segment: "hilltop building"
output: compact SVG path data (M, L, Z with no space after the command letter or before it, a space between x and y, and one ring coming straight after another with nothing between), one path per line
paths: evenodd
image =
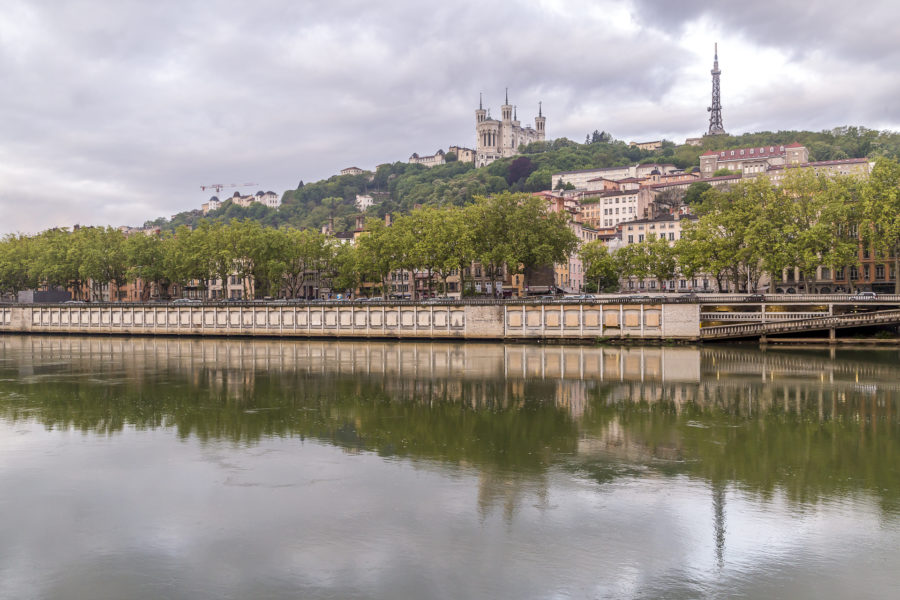
M446 153L440 148L434 155L421 156L417 153L413 153L408 160L408 164L421 164L429 168L437 165L446 164L446 158L448 154L453 154L457 157L457 161L471 163L475 162L475 150L458 146L450 146Z
M244 196L237 192L230 198L233 204L244 207L248 207L254 203L259 203L270 208L276 208L280 207L281 201L280 197L272 191L258 191L258 193ZM202 213L205 215L212 211L218 210L224 202L216 196L212 196L209 201L201 205Z
M724 168L744 174L755 174L764 173L773 167L785 165L799 165L808 163L809 155L808 149L799 143L794 143L787 145L776 145L715 151L711 150L704 153L700 156L700 169L703 177L710 177L719 169Z
M528 126L523 128L517 117L517 108L509 104L507 91L505 102L501 107L501 121L491 118L489 110L485 110L480 96L479 107L475 112L476 118L476 140L475 159L476 167L483 167L499 159L516 155L520 146L545 139L545 130L546 118L542 114L541 102L539 105L539 113L535 120L535 128Z
M554 190L561 185L571 184L577 189L590 189L589 183L599 178L614 181L618 181L633 178L642 178L654 175L669 175L680 170L672 164L647 163L622 166L561 172L551 175L551 185Z
M390 199L390 192L371 191L364 194L357 194L355 200L355 206L360 212L364 212L369 208L377 204L380 204L386 200Z
M629 146L638 148L642 150L651 151L661 149L663 144L662 140L656 140L658 141L642 142L629 142Z

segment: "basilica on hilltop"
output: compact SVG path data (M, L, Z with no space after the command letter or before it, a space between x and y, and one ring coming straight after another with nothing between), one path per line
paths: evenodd
M481 97L479 99L479 108L475 111L476 117L476 139L475 162L476 167L481 167L499 159L516 155L520 146L545 139L545 129L546 117L543 117L540 102L538 115L535 119L535 127L528 126L522 127L517 117L517 108L509 103L507 90L504 105L500 106L501 114L501 121L491 118L490 111L483 108Z

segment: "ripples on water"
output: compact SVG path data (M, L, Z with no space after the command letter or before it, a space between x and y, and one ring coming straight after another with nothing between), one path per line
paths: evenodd
M680 348L600 348L435 344L24 337L0 337L0 597L183 598L549 598L692 597L803 598L889 597L898 587L892 552L898 547L900 353L895 350L758 350L740 347Z

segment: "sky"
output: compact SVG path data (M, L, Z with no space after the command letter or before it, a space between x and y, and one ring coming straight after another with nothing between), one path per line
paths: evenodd
M498 117L506 88L523 124L531 124L541 101L549 137L583 141L586 133L601 129L626 142L666 138L679 143L708 129L713 44L718 42L724 125L729 133L790 129L822 130L844 125L900 130L899 38L900 5L893 0L791 2L760 0L745 2L622 0L392 0L374 1L240 0L3 0L0 26L0 234L75 225L133 225L198 207L213 194L201 185L238 184L220 195L272 190L279 194L299 183L324 179L351 165L366 169L456 145L474 147L477 98Z

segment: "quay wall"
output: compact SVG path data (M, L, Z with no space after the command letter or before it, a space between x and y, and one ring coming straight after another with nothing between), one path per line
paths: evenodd
M0 306L0 332L147 335L232 336L494 340L591 340L599 338L622 338L695 340L700 338L700 307L696 304L637 303L633 304L462 304L375 305L347 303L343 305L327 304L293 305L168 305L116 304L6 305Z

